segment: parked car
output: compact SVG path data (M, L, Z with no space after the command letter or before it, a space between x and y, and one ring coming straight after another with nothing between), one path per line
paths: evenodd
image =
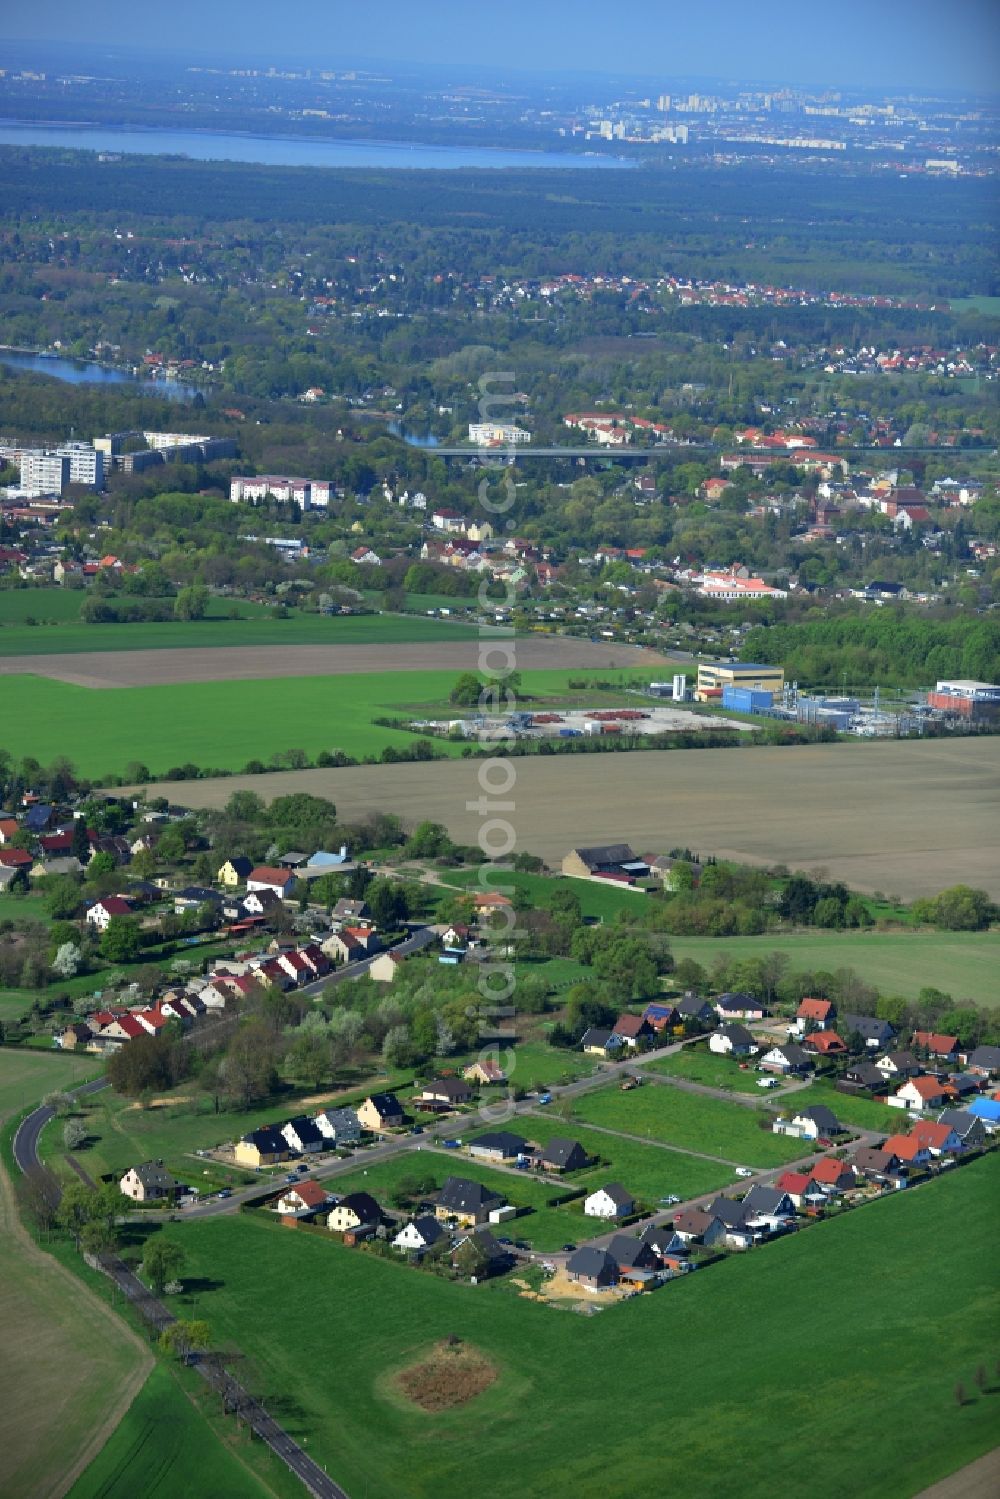
M301 1174L308 1172L309 1168L307 1164L301 1162L296 1168L297 1173Z
M660 1203L664 1205L677 1205L681 1200L679 1196L672 1194L660 1198Z
M411 1127L410 1134L413 1135L421 1135L424 1131L422 1125L416 1124Z
M562 1246L563 1252L573 1252L577 1247L575 1243L566 1243Z
M456 1139L445 1139L442 1143L444 1149L458 1149L460 1146L460 1141Z
M232 1192L230 1188L225 1188L219 1191L218 1196L221 1199L226 1199L232 1197Z
M765 1089L770 1089L778 1086L778 1079L771 1077L762 1078L757 1081L758 1088Z
M551 1094L547 1092L539 1095L538 1102L541 1105L547 1105L551 1103Z
M754 1173L752 1169L741 1166L736 1168L736 1176L743 1178L747 1178L752 1177Z

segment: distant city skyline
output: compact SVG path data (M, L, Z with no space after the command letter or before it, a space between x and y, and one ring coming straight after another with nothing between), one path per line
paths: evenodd
M6 0L0 15L0 42L60 42L90 48L138 48L233 61L271 56L276 61L333 68L375 63L484 67L545 73L592 72L627 78L724 77L750 84L783 82L849 88L997 92L1000 75L1000 5L991 0L851 0L804 7L800 0L768 0L754 8L739 0L712 0L702 8L638 0L626 11L613 12L595 0L510 0L495 11L476 12L460 0L434 0L420 8L408 0L384 0L377 10L333 3L302 3L279 12L263 0L175 0L166 8L139 7L131 0Z

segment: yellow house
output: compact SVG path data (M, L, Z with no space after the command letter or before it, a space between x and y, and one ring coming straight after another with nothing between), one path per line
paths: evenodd
M739 662L699 663L695 696L695 700L701 702L718 700L724 688L733 686L769 691L777 695L782 693L784 688L784 671L782 667Z
M288 1143L278 1129L271 1127L263 1127L244 1137L236 1144L234 1155L237 1164L255 1168L288 1160L292 1154Z
M253 868L251 859L235 856L223 864L218 871L216 876L217 882L231 888L238 887L247 877Z

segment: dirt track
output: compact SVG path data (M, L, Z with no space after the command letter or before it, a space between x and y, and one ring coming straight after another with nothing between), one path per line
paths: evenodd
M675 846L755 864L785 863L799 869L821 869L861 890L880 890L910 899L962 882L986 889L1000 899L1000 738L958 741L857 743L804 747L674 751L515 760L512 822L519 847L557 864L572 845L628 840L638 852L664 852ZM426 818L444 823L460 842L476 843L483 819L465 806L481 797L476 761L457 761L308 771L161 785L144 789L192 806L221 806L236 789L253 789L266 798L303 790L333 799L347 823L377 810L397 813L411 823Z
M475 670L481 642L473 640L418 644L390 643L345 645L237 646L210 648L173 648L0 658L0 675L31 674L93 689L164 685L182 683L370 673L405 670ZM670 666L668 658L646 649L569 638L536 636L517 638L516 653L518 669L648 670Z

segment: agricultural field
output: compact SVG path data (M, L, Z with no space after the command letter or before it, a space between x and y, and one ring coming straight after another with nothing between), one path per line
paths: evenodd
M793 747L748 747L631 754L625 762L615 755L518 759L513 823L518 847L556 865L573 845L626 840L638 851L666 851L675 846L759 866L784 864L793 869L819 870L864 892L882 891L909 900L963 881L1000 895L1000 738L957 741L884 741ZM222 806L235 789L253 789L266 798L301 790L334 799L344 820L355 821L376 810L443 822L457 842L476 842L482 819L465 805L481 796L476 761L456 766L429 763L296 772L187 783L182 797L189 806ZM151 789L178 799L176 784ZM54 742L50 724L44 739Z
M292 1431L349 1491L379 1499L465 1499L471 1450L498 1499L545 1493L555 1499L605 1499L610 1470L619 1491L645 1495L668 1487L695 1491L711 1470L713 1499L765 1499L802 1488L802 1431L819 1429L837 1460L810 1465L809 1499L905 1499L995 1446L998 1393L979 1393L972 1378L978 1365L991 1367L996 1348L987 1333L1000 1312L991 1243L1000 1161L993 1155L931 1183L824 1223L587 1319L482 1287L459 1286L323 1239L245 1217L191 1223L185 1236L190 1276L204 1278L192 1301L220 1341L229 1338L265 1368L269 1387L282 1397ZM391 1381L428 1347L453 1333L498 1365L498 1380L474 1400L432 1417L397 1396ZM644 1423L639 1441L634 1421L637 1369L648 1388L670 1387L670 1420ZM948 1294L940 1295L940 1264L927 1245L949 1243ZM601 1463L582 1433L600 1431ZM803 1379L803 1328L809 1328L808 1379ZM766 1337L760 1335L759 1308L770 1308ZM970 1394L960 1407L953 1393L960 1380ZM913 1440L914 1411L919 1413L920 1441Z
M156 773L189 761L199 766L238 770L252 758L266 761L275 752L300 747L309 755L338 750L358 758L386 748L413 749L415 734L375 725L375 718L452 714L447 700L459 667L448 670L371 670L351 675L320 677L284 677L265 680L198 681L107 691L33 675L14 675L4 682L5 709L16 726L6 746L18 755L33 755L45 763L66 750L65 723L73 722L73 763L87 777L122 773L129 762L142 761ZM567 673L558 669L524 673L523 690L540 698L567 692ZM464 745L441 740L438 752L459 756Z
M578 1098L574 1107L578 1116L588 1122L623 1131L642 1139L658 1140L737 1164L773 1168L808 1153L801 1142L771 1133L769 1127L761 1127L777 1110L772 1107L744 1105L713 1098L666 1085L651 1083L625 1093L613 1086Z
M209 1493L213 1499L264 1499L277 1491L251 1469L239 1450L247 1446L247 1439L237 1437L231 1420L222 1425L214 1402L209 1412L207 1396L194 1391L195 1399L185 1393L173 1371L157 1363L111 1438L71 1489L69 1499L166 1499L185 1493ZM280 1484L279 1492L291 1495L302 1490L274 1458L269 1464L271 1481ZM253 1461L261 1462L261 1447L254 1447Z
M670 948L676 960L691 958L708 968L717 957L738 961L779 951L787 955L791 969L835 971L847 966L884 993L915 999L922 987L931 986L951 994L956 1001L968 999L985 1006L1000 1006L1000 989L995 978L1000 964L1000 928L984 932L909 931L903 932L855 931L839 932L815 930L752 937L712 938L670 937Z
M264 606L244 600L212 598L205 618L197 621L159 621L124 623L80 623L78 613L86 592L46 589L0 591L0 653L2 657L144 650L277 646L444 642L479 638L475 626L415 616L387 615L323 616L316 614L293 614L287 619L274 619ZM26 625L23 620L29 615L38 620L55 619L55 624ZM231 610L239 611L240 619L228 618Z
M709 1051L705 1045L695 1047L689 1046L674 1054L651 1062L646 1067L641 1056L638 1061L646 1070L691 1081L706 1086L758 1097L763 1090L758 1089L759 1074L752 1070L742 1071L736 1060ZM769 1092L772 1104L782 1096L777 1088Z
M103 1303L33 1242L18 1221L8 1167L0 1162L0 1237L4 1246L4 1272L0 1280L0 1325L4 1329L3 1399L0 1403L0 1492L13 1499L63 1491L87 1462L97 1453L145 1378L152 1361L141 1343ZM50 1090L86 1079L94 1063L0 1050L0 1118L20 1110Z

